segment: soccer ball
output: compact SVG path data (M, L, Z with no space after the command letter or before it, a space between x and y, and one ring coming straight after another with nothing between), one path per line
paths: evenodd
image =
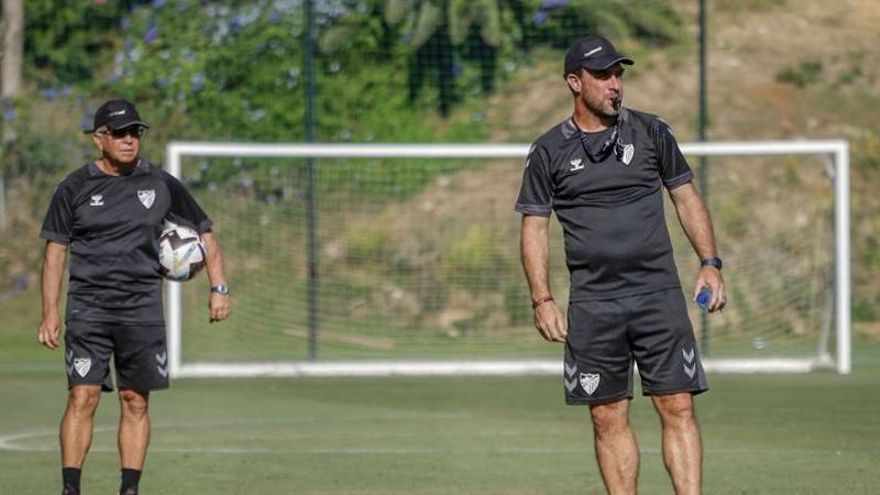
M161 274L167 279L177 281L184 281L192 279L205 265L206 259L206 251L203 241L197 232L187 227L173 224L168 224L159 237L158 250Z

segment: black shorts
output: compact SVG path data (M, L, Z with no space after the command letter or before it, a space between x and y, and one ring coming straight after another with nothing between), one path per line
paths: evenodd
M569 332L565 347L564 382L567 404L600 404L633 397L633 362L637 363L644 395L660 395L687 392L697 394L709 390L681 289L677 288L610 300L571 302L568 309Z
M113 354L117 385L121 389L147 391L169 388L165 325L139 325L123 323L89 322L69 320L66 325L65 340L65 358L69 389L78 385L102 385L103 391L113 391L113 384L110 378L109 357Z

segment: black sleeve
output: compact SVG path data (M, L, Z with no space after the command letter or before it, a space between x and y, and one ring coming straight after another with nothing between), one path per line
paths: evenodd
M693 180L694 175L686 160L681 152L677 142L669 126L661 120L656 120L654 140L656 148L658 151L658 163L660 176L664 186L668 189L672 189L685 184Z
M198 233L203 233L209 230L212 225L212 221L204 212L189 192L177 178L163 171L163 179L169 190L171 199L171 206L166 219L174 223L185 225L195 229Z
M523 214L547 217L551 215L553 204L553 188L552 179L549 169L549 158L545 148L535 143L531 147L525 161L521 189L514 210Z
M73 231L73 195L70 188L66 182L62 182L56 189L53 195L41 229L40 237L66 245L70 243Z

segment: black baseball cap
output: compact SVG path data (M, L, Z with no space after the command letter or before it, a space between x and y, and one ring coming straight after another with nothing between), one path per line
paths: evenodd
M148 129L149 125L142 121L133 103L126 100L109 100L99 107L94 116L93 128L83 132L88 133L93 133L98 129L105 126L112 130L117 130L137 125Z
M605 70L615 64L620 63L630 65L634 64L634 60L630 57L620 54L609 40L600 36L594 35L578 39L569 49L565 57L564 76L576 72L582 67L590 70L599 71Z

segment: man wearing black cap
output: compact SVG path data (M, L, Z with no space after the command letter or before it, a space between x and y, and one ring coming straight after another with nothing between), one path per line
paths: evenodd
M674 262L663 210L663 188L668 191L684 230L701 260L693 297L705 286L712 290L709 312L725 306L725 292L710 217L692 181L693 175L668 125L657 117L622 107L624 65L633 65L633 59L620 54L609 41L596 35L576 40L565 57L564 76L574 100L574 115L540 137L532 146L526 159L522 185L515 209L522 214L522 260L531 293L536 328L547 341L566 343L563 378L567 403L589 405L594 429L596 457L608 493L635 493L640 453L628 420L629 402L633 396L633 361L637 364L644 394L650 396L661 418L664 460L677 494L701 492L702 445L692 397L708 389ZM548 219L554 210L562 226L571 285L567 320L550 293L548 270Z
M120 494L136 495L150 435L148 404L150 391L168 388L168 369L157 241L165 220L190 226L202 234L207 253L206 268L211 286L209 305L211 322L225 320L231 310L219 243L208 218L182 184L160 168L139 157L141 139L149 126L141 119L132 102L111 99L97 110L90 136L102 156L71 173L56 187L40 235L47 240L42 278L43 318L37 334L40 343L51 349L58 348L61 325L58 303L66 259L70 255L64 342L69 394L60 430L64 495L80 494L80 472L91 442L94 414L102 392L114 389L109 372L110 355L114 357L121 413L118 440L122 472Z

